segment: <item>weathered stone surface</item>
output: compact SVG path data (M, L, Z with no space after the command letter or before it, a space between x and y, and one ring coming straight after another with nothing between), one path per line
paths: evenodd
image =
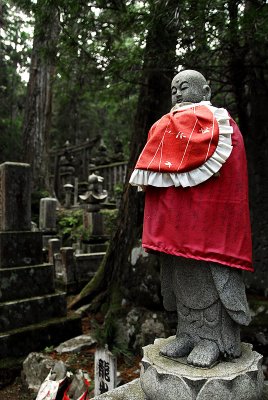
M48 259L49 263L54 264L54 258L55 254L59 254L60 252L60 250L61 242L59 238L52 238L48 240Z
M65 293L54 293L48 295L29 298L25 299L9 301L4 303L0 303L0 332L2 332L41 322L41 321L56 317L62 317L66 315L66 302Z
M6 301L15 300L26 298L45 295L54 291L54 270L52 264L43 264L31 266L10 268L4 269L0 269L0 303Z
M38 324L31 325L0 334L0 358L9 357L18 357L29 354L30 352L43 350L44 348L52 345L56 345L72 337L78 336L82 333L81 318L76 315L65 317L55 318L43 321Z
M61 257L62 263L62 271L57 271L62 273L61 274L61 279L65 284L71 283L75 281L75 270L74 255L74 251L72 247L62 247L60 250Z
M61 354L66 352L77 353L84 349L89 348L94 344L96 343L96 340L95 340L89 335L84 334L71 339L61 344L55 348L56 351Z
M39 229L44 232L55 232L56 230L56 214L57 200L54 198L42 198L40 201L39 222Z
M140 379L136 379L131 382L124 385L116 389L110 391L101 395L96 396L92 399L94 400L146 400L143 392L140 385ZM177 399L175 400L179 400L181 399ZM162 398L165 399L165 397Z
M59 240L55 235L51 234L44 234L43 232L42 241L42 245L43 251L48 251L48 244L51 239L57 239Z
M79 282L84 282L93 277L99 266L105 254L106 253L94 253L90 254L80 254L75 255L76 273L75 271L76 279Z
M124 385L107 393L97 396L96 396L91 400L146 400L145 396L141 388L140 381L140 379L136 379ZM264 387L262 395L261 400L268 400L268 381L264 381ZM218 400L215 393L213 400ZM177 399L175 400L179 400L181 399Z
M108 247L107 241L106 243L88 244L86 245L87 251L85 252L89 253L93 253L106 252Z
M104 234L103 215L97 212L93 212L92 215L92 236L100 236L104 235Z
M31 192L30 167L28 164L7 162L0 165L0 230L5 231L26 231L31 229Z
M23 362L23 373L22 375L29 389L31 389L37 392L42 383L45 379L55 364L56 360L48 356L41 353L31 352Z
M0 268L5 268L38 264L40 264L43 262L42 247L42 232L37 232L26 231L24 232L0 232Z
M144 348L144 357L142 361L143 367L141 374L141 385L146 395L146 400L161 400L164 398L168 400L180 399L181 400L213 400L217 397L217 400L261 400L263 388L263 374L261 366L262 356L252 350L252 346L245 343L242 344L242 354L240 358L227 362L222 362L209 369L196 368L188 365L184 359L180 359L180 362L160 356L159 352L162 347L174 339L174 337L166 339L157 339L154 344Z

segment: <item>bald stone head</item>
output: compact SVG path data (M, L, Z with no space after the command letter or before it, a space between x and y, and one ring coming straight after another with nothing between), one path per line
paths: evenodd
M180 72L173 78L171 86L172 98L172 104L173 106L178 103L189 102L194 103L198 103L204 100L210 100L211 92L210 88L206 80L202 74L197 71L193 70L185 70Z

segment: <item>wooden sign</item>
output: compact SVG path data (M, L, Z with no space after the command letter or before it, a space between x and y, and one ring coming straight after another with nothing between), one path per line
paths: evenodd
M111 390L116 387L117 365L117 361L115 356L109 351L107 347L104 349L97 349L95 353L95 396L102 394Z

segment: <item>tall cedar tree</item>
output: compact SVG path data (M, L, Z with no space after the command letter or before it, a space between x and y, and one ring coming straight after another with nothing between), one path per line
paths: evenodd
M144 197L128 184L129 178L139 154L145 144L150 126L162 115L170 110L170 83L174 74L175 60L175 54L178 30L178 2L173 0L162 1L150 1L150 11L151 23L148 28L143 64L142 83L140 90L131 141L130 159L128 165L128 172L119 213L119 219L117 228L110 242L109 248L103 261L95 276L74 300L71 305L73 307L94 299L93 306L97 309L104 302L109 305L109 311L113 312L120 303L120 287L130 253L135 243L140 237L141 233L143 202Z
M49 189L48 176L48 157L49 135L51 120L52 88L56 60L57 44L60 32L59 25L59 15L58 10L53 1L46 2L38 0L35 10L35 21L34 38L32 51L29 82L28 81L25 113L23 129L23 154L22 161L30 164L32 169L33 185L33 189L45 188Z

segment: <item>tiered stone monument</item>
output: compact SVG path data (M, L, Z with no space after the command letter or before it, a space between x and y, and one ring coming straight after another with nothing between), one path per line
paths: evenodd
M66 297L64 292L55 292L54 283L54 269L52 264L43 263L42 244L42 232L31 232L31 213L30 166L26 164L6 162L0 165L0 358L22 356L34 350L39 350L52 344L56 344L71 337L79 335L81 331L81 322L78 316L66 317Z

